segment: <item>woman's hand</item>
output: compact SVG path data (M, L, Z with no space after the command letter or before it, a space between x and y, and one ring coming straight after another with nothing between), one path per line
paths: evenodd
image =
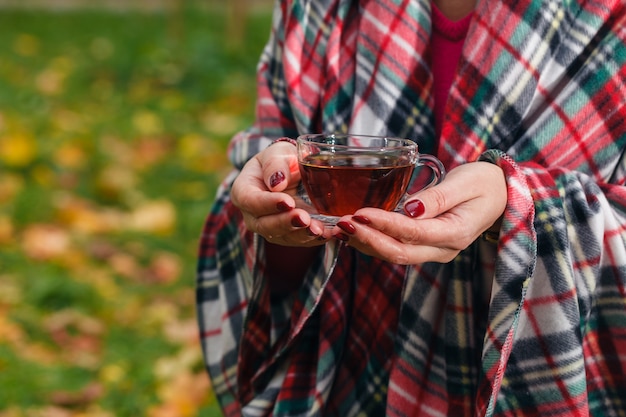
M348 242L349 245L366 254L394 263L403 264L417 264L430 261L439 262L449 262L462 250L467 247L486 230L493 226L497 226L507 204L507 189L504 174L499 166L486 162L475 162L462 165L449 172L444 180L439 184L410 196L405 205L407 215L370 208L362 208L352 216L344 216L333 231L335 237Z
M249 230L262 236L269 242L286 246L314 246L323 244L330 235L329 231L325 229L321 222L312 219L305 210L297 208L294 198L300 178L295 147L287 142L277 142L255 156L246 164L233 184L231 196L234 205L241 210L246 225Z

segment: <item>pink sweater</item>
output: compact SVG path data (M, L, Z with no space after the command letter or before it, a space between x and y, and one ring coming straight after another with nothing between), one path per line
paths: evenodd
M431 40L432 61L432 65L434 76L434 110L436 125L435 125L437 136L440 135L446 102L461 54L463 46L470 24L472 13L458 21L451 21L432 3L432 22L433 28Z

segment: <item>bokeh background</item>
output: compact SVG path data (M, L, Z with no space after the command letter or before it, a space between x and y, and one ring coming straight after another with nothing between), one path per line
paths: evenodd
M135 416L163 417L221 416L203 367L195 320L194 288L197 241L218 183L230 169L224 153L230 136L251 123L255 98L254 69L269 32L272 5L266 0L0 0L0 417Z

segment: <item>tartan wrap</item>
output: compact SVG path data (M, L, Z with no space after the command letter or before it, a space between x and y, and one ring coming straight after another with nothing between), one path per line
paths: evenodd
M422 152L436 153L448 168L483 159L503 167L507 180L508 198L498 248L477 240L448 264L429 263L405 268L368 257L336 242L328 243L295 294L280 300L270 296L264 281L264 240L247 231L238 210L231 204L229 190L237 170L222 183L201 237L197 279L197 301L201 340L207 368L225 416L413 416L621 416L626 415L626 158L626 1L514 0L478 2L447 104L441 138L435 139L431 71L429 65L430 3L423 0L286 0L276 2L271 35L258 66L258 101L255 125L232 139L228 154L236 170L274 138L308 132L354 132L409 137L418 141Z

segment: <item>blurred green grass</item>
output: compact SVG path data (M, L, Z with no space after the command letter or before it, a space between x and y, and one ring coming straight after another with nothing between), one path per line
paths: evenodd
M235 44L225 37L227 20L223 12L185 8L179 15L82 11L58 13L41 11L0 11L0 416L171 416L220 415L203 370L195 327L194 282L197 239L217 186L230 168L224 154L230 135L252 123L254 97L254 70L269 29L270 10L262 10L248 16L244 40Z

